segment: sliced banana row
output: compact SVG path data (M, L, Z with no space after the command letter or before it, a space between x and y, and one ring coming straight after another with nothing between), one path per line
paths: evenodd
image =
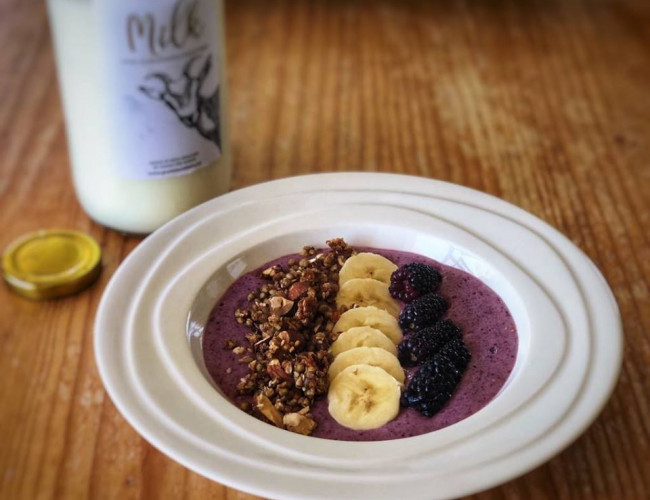
M397 344L401 341L402 333L396 319L400 311L399 304L389 295L388 288L391 274L397 269L396 265L382 256L371 253L359 253L346 261L339 274L339 291L337 295L337 307L345 306L349 308L334 325L334 332L340 334L331 347L331 352L335 358L330 366L328 374L330 385L328 393L329 412L339 424L357 430L365 430L380 427L396 417L399 411L399 399L405 375L397 357Z

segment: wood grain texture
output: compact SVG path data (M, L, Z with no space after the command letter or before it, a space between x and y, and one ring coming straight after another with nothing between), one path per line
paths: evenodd
M650 3L644 0L551 0L293 1L229 0L227 4L227 46L235 188L290 175L321 171L354 170L400 172L456 182L499 196L541 217L572 239L600 267L616 296L623 316L626 339L624 367L616 391L596 422L566 451L527 475L471 498L480 499L650 499L650 84ZM105 268L98 283L78 296L42 303L26 301L0 287L0 499L159 499L241 499L256 498L211 482L183 468L150 446L127 424L105 394L95 366L92 349L92 324L99 297L117 266L140 241L94 225L80 209L72 188L54 65L44 5L40 0L0 0L0 247L24 232L39 228L64 227L86 230L102 244Z

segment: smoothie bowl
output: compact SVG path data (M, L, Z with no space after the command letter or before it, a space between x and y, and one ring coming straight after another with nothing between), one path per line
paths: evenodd
M515 323L506 305L492 289L467 272L410 252L371 248L354 248L341 239L332 239L326 248L304 247L301 252L277 258L238 278L219 299L210 313L203 335L189 337L201 343L204 367L222 394L244 411L278 427L304 435L347 441L369 441L410 437L438 430L474 414L500 393L515 364L518 342Z
M206 260L189 265L160 299L159 345L177 382L217 421L221 421L256 443L322 464L334 459L353 469L383 463L427 449L429 440L446 440L452 435L465 438L490 429L534 395L554 376L566 340L562 318L544 292L517 266L477 238L445 222L391 208L355 207L354 211L339 209L291 217L291 223L283 220L258 229L247 241L257 240L244 249L233 246L230 255L222 249L216 257L209 279L205 280ZM442 277L435 294L443 297L447 305L436 320L452 320L471 357L456 386L447 389L453 396L429 416L401 401L398 415L377 428L364 429L343 425L330 413L329 378L310 400L282 408L280 419L287 413L307 412L317 425L309 432L287 432L291 425L283 425L258 408L264 383L243 389L255 368L250 368L271 342L260 330L261 322L251 327L252 306L274 279L263 274L276 269L286 272L306 258L299 253L304 246L313 248L307 260L333 252L324 242L341 237L355 254L379 254L397 268L412 263L430 264ZM171 330L172 319L165 316L181 299L180 283L204 279L187 309L185 337ZM394 340L392 355L402 358L405 380L399 381L404 398L412 379L423 363L404 362L403 348L412 335L410 327L399 328L402 341ZM322 322L332 321L333 335L325 347L333 363L332 349L337 336L336 321L345 309L369 304L352 302ZM408 304L392 298L397 309L390 312L398 323ZM287 387L291 396L304 396L307 392L293 391L294 383L271 385L276 389ZM273 379L267 362L262 368L262 383ZM288 317L295 318L301 297L295 297ZM273 403L288 401L270 392L266 394ZM544 338L531 336L531 330L545 331ZM534 349L535 364L526 363ZM375 345L362 342L351 347Z
M232 487L274 498L446 498L478 491L531 469L570 443L595 416L610 392L620 361L620 325L611 294L592 264L574 247L546 225L503 202L469 190L431 181L397 176L406 192L394 192L395 176L358 175L311 176L243 190L218 198L184 215L150 236L123 264L107 288L97 315L94 346L102 380L119 410L147 440L185 466ZM445 322L449 330L417 341L415 314L404 312L422 297L390 296L368 305L357 299L369 293L363 286L351 303L338 296L346 286L334 280L354 254L375 254L389 262L392 274L411 264L426 264L441 276L417 293L440 295L445 303L424 330ZM375 408L376 399L355 398L360 386L348 372L348 392L331 388L340 376L360 365L389 373L393 386L383 417L369 427L353 408ZM329 299L316 287L317 310L302 301L313 293L296 283L314 284L300 260L316 261L331 250L324 242L341 237L351 249L333 272ZM400 329L391 333L357 318L338 325L349 311L382 305ZM366 325L388 339L380 346L357 339L335 345L347 332ZM272 350L255 346L283 340L302 343L296 351L265 357ZM308 362L299 363L298 355L313 356L321 385L309 386ZM266 335L270 314L261 314L262 307L274 308L281 322L275 335ZM425 365L435 383L415 382ZM270 302L276 272L283 292ZM262 393L281 415L264 412ZM398 282L404 293L412 277L406 272ZM379 362L364 349L387 351ZM439 346L430 342L437 335L444 336ZM350 404L331 403L336 396ZM384 275L384 289L392 286Z

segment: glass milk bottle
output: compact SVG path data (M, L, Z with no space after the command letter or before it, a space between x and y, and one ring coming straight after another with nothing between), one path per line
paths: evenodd
M224 51L223 0L47 0L53 35L75 187L82 206L93 219L106 226L130 233L149 233L173 217L200 203L228 190L231 172L226 110L227 102Z

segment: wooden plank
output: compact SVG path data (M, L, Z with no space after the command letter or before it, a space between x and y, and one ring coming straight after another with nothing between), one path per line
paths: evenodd
M549 498L650 498L650 392L650 97L650 6L644 0L534 0L523 2L508 0L430 2L423 0L276 1L242 0L227 3L227 54L235 188L271 179L310 172L359 170L401 172L455 182L489 192L523 207L560 229L596 262L613 288L624 319L626 342L624 368L614 396L588 431L556 458L521 478L470 498L484 499ZM26 301L0 287L0 402L0 498L185 498L244 499L257 498L216 484L183 468L146 443L124 420L102 389L92 353L92 322L101 293L117 266L140 241L105 229L91 222L79 207L72 188L53 58L44 4L37 0L0 0L0 246L27 231L45 227L71 227L89 232L102 243L105 267L99 282L79 296L42 303Z

